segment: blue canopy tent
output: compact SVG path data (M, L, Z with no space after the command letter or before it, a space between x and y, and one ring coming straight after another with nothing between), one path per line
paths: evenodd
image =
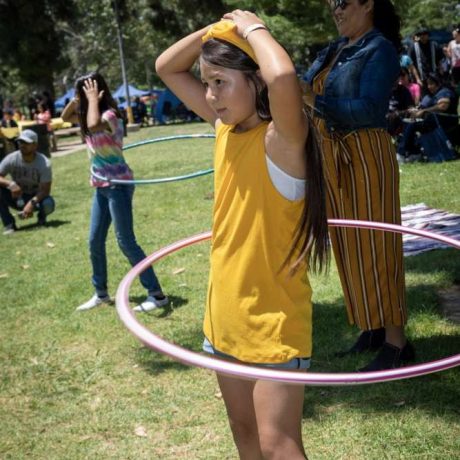
M129 95L130 97L139 96L145 96L150 94L150 90L142 90L138 89L131 85L128 85L129 91ZM123 84L118 87L116 91L111 94L115 98L125 98L125 88L124 84Z
M75 94L75 89L71 87L64 95L59 98L55 100L54 104L56 109L62 109L65 107L66 101L67 101L73 98Z
M170 116L172 111L176 109L181 102L169 89L165 89L167 90L162 91L159 96L157 104L155 108L155 119L161 124L165 123L165 116L168 117Z

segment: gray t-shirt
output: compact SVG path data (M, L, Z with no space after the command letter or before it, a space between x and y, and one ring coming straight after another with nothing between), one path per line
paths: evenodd
M34 161L28 163L23 160L21 152L18 150L6 156L0 163L0 175L5 176L9 174L14 181L19 185L25 194L34 194L38 191L40 183L48 183L52 181L52 173L50 160L42 154L37 151Z

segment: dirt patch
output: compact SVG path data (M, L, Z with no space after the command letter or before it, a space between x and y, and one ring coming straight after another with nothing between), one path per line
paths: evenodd
M460 283L458 284L454 284L451 288L445 289L439 292L440 302L440 309L442 314L448 319L456 324L460 324Z

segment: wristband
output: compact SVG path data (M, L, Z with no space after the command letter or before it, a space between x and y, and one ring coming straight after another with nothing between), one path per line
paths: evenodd
M264 24L257 23L247 26L243 32L243 37L246 41L248 36L251 32L252 32L259 29L263 29L268 30L268 29Z
M7 187L8 190L12 190L13 187L17 186L16 182L15 181L11 181Z

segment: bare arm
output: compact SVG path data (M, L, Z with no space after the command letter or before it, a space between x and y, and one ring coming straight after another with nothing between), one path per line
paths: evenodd
M22 195L22 190L21 188L13 179L9 180L5 177L0 175L0 187L7 188L11 191L11 196L12 194L13 199L15 199Z
M423 84L421 80L417 69L415 65L413 64L411 64L408 68L410 72L411 73L412 73L417 83L421 86Z
M202 37L210 27L208 26L185 37L171 46L160 55L157 59L155 65L157 73L164 82L187 107L208 122L214 126L217 119L217 115L210 107L206 101L205 96L205 88L201 81L190 71L201 53Z
M308 124L304 114L301 90L293 63L289 55L284 49L272 36L268 30L260 28L252 31L247 35L247 40L254 51L259 65L262 78L267 86L271 113L273 121L267 132L266 146L268 155L279 167L289 174L298 177L303 177L305 156L304 148L308 133ZM226 14L224 18L233 20L237 26L238 32L242 37L249 26L263 23L255 14L239 10Z
M414 117L420 117L427 113L445 112L447 111L449 107L451 102L449 98L442 98L437 101L437 103L430 107L416 110L412 115Z
M61 117L64 121L74 123L79 123L79 120L77 112L78 106L78 99L74 98L66 105L61 114Z
M255 52L260 69L261 75L268 89L271 113L277 134L292 142L304 143L306 135L306 129L305 118L302 111L303 106L300 87L293 62L285 50L272 36L267 29L256 29L247 35L247 40ZM237 26L239 34L243 35L248 26L263 23L255 14L238 10L233 11L235 12L224 15L224 17L233 20Z

